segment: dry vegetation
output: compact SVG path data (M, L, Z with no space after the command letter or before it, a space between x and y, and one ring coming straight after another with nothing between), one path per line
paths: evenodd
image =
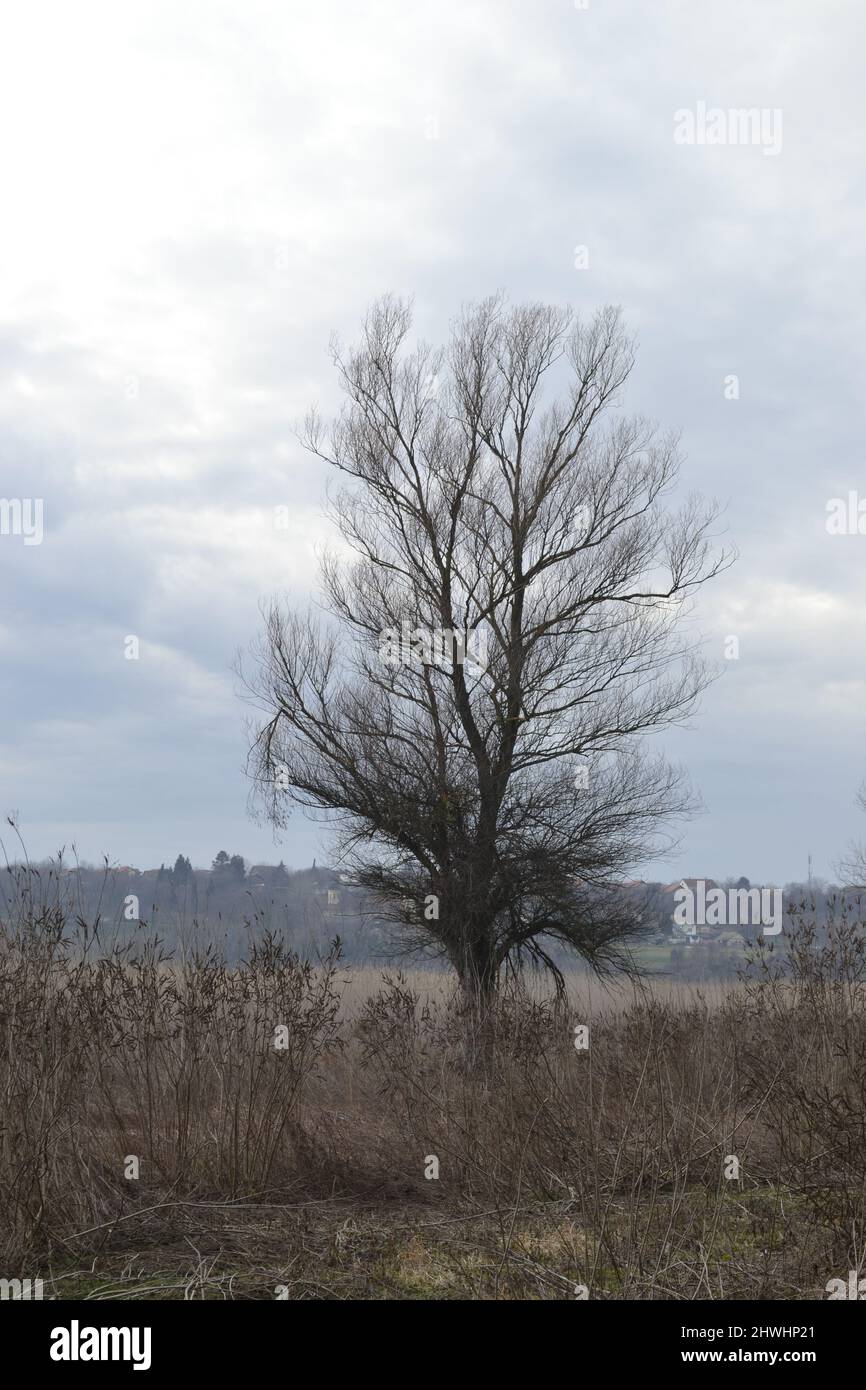
M311 967L268 937L251 947L245 966L229 970L212 951L191 951L168 963L153 942L107 948L82 921L70 938L69 914L49 876L34 893L32 877L7 897L0 942L0 1276L43 1277L50 1295L83 1298L272 1298L281 1286L289 1298L573 1298L579 1284L594 1298L821 1298L827 1279L861 1268L866 1200L866 1022L862 931L840 911L821 943L806 922L792 923L787 976L775 952L754 961L741 985L703 990L661 982L608 990L580 975L565 1002L512 985L483 1020L467 1018L442 975L345 972L335 957ZM590 1023L590 1048L574 1048L574 1024ZM740 1158L739 1180L723 1176L727 1155ZM129 1154L142 1162L137 1181L123 1176ZM438 1156L439 1180L424 1179L425 1160ZM286 1026L286 1049L273 1046L278 1025Z

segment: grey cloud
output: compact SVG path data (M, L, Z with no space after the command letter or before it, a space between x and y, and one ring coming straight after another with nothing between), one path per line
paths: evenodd
M645 7L591 0L590 9L493 4L280 6L156 5L106 31L99 69L73 35L67 61L78 85L94 87L107 63L128 74L129 106L101 119L131 126L126 145L74 143L75 177L93 200L112 174L117 190L104 204L76 206L50 245L29 184L15 200L15 277L0 343L0 496L45 496L46 541L28 552L0 537L0 809L18 807L34 853L77 836L83 852L154 863L182 849L203 861L222 844L260 858L274 852L269 834L246 819L242 718L228 665L255 628L259 598L282 588L303 600L313 584L327 471L300 451L291 426L309 403L338 404L326 347L331 329L350 339L369 300L385 289L416 293L418 331L436 339L462 301L504 286L512 296L622 305L642 344L627 405L682 430L686 484L720 497L742 560L699 601L694 627L717 657L725 634L741 631L741 655L707 696L695 727L665 740L701 789L707 808L661 873L744 873L784 880L802 872L809 849L825 874L853 831L864 670L859 639L866 537L828 537L823 521L826 499L863 487L859 412L865 336L859 284L863 213L858 16L846 4L734 3L716 11L677 0ZM697 103L783 108L784 150L773 160L756 148L675 147L674 111ZM142 661L124 663L120 644L129 631L142 637ZM293 507L293 531L274 535L273 506ZM298 863L313 857L316 830L298 832ZM157 91L162 105L141 121L141 94ZM738 374L740 400L724 400L723 379ZM589 269L574 269L574 245L589 246Z

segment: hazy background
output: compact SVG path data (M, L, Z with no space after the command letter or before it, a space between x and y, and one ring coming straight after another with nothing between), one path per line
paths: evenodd
M331 329L351 338L368 301L386 289L415 294L419 332L436 339L462 301L495 290L591 308L620 302L641 343L627 405L682 429L686 483L720 499L741 561L699 598L694 633L721 662L727 634L739 636L740 653L706 697L693 729L664 740L703 796L707 813L687 827L680 851L651 876L743 874L778 881L825 872L860 825L852 800L863 773L865 537L826 534L826 500L863 486L864 240L863 6L851 3L632 3L406 3L38 3L4 11L0 44L0 496L44 498L44 544L0 535L0 813L17 809L31 854L43 855L74 839L81 854L149 867L182 852L203 865L220 849L298 865L321 853L317 829L300 818L280 848L246 816L243 715L229 663L257 629L259 599L280 589L302 599L314 580L326 471L295 444L291 424L311 401L328 410L338 401L326 349ZM697 104L781 108L783 150L674 144L674 111ZM125 635L141 639L140 661L124 660ZM739 375L740 399L725 400L724 378ZM276 506L290 506L290 529L274 529ZM588 248L589 268L575 269L575 246Z

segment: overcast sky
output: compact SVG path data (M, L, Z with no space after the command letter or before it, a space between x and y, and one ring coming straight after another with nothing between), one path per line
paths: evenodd
M300 818L279 846L247 817L244 715L230 663L257 630L259 600L279 590L302 600L314 585L326 472L295 443L291 426L312 401L328 411L337 401L327 347L332 329L351 339L366 305L385 289L414 294L419 332L436 340L462 302L495 291L592 308L618 302L641 345L626 404L682 431L686 483L726 504L725 525L742 558L699 597L695 628L724 669L690 728L664 740L704 798L705 813L686 827L679 851L650 876L742 874L780 882L805 875L808 853L825 876L860 826L853 796L866 773L866 536L827 533L827 500L866 488L863 445L864 233L863 5L839 0L667 0L522 0L204 2L29 3L5 9L0 44L0 311L0 499L44 499L43 543L0 533L0 812L17 811L30 853L39 857L74 841L82 857L149 866L183 853L206 865L218 849L301 865L317 854L318 829ZM709 109L763 108L776 136L753 143L679 143L674 132L702 102ZM274 529L274 507L290 507L290 529ZM739 660L723 660L726 636L739 637ZM124 659L126 636L140 638L140 660Z

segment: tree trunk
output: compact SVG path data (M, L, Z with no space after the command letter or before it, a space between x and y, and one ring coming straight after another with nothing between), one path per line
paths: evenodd
M477 930L470 935L462 936L457 948L451 959L456 969L463 998L475 1014L482 1015L486 1013L495 996L498 978L498 969L495 957L492 934L485 930Z

